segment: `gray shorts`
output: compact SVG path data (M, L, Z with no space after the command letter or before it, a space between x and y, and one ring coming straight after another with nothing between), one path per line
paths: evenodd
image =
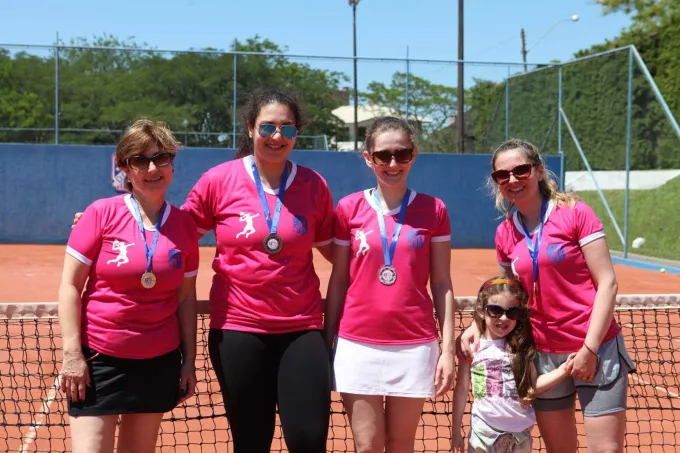
M537 396L533 404L535 411L540 412L561 410L574 407L577 393L585 417L594 417L619 412L627 409L628 373L635 372L635 364L627 353L622 334L601 345L598 351L601 361L593 382L587 383L581 380L568 377L551 389ZM536 357L534 362L539 375L546 373L560 366L568 358L569 354L560 354L537 351Z

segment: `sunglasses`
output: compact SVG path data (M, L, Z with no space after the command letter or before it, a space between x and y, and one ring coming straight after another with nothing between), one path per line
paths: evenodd
M488 304L485 309L488 316L492 318L500 318L505 314L506 317L511 320L517 320L524 311L522 307L510 307L506 309L498 305Z
M388 165L390 164L393 158L397 163L401 164L405 164L409 162L413 159L414 151L413 149L400 149L393 152L387 150L375 151L371 154L371 158L374 164L381 166Z
M296 127L291 125L284 125L279 128L275 125L270 123L262 123L258 129L259 133L263 138L267 138L274 134L278 130L282 136L286 139L290 140L296 137L298 132Z
M173 161L175 154L168 152L162 152L149 157L142 155L136 155L129 158L125 161L128 166L135 170L141 171L149 169L150 162L154 163L155 167L159 168L167 166Z
M502 185L507 184L509 181L512 174L515 178L519 180L523 180L529 178L532 170L533 164L523 164L513 168L509 170L497 170L491 173L491 177L497 184Z

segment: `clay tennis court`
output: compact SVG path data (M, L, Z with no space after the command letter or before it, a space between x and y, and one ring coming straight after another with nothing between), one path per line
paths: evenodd
M0 452L53 452L70 451L68 424L63 396L57 389L61 340L54 305L37 306L56 301L65 246L0 245L0 276L0 303L21 303L10 309L13 318L39 316L31 319L0 319ZM630 353L638 368L638 373L630 376L627 452L671 452L680 442L680 352L674 352L680 345L678 306L680 299L661 296L680 292L680 276L616 265L620 295L656 295L652 297L624 297L622 302L637 305L633 310L620 310L618 314ZM218 387L204 347L208 342L203 318L199 325L198 395L165 417L157 451L178 452L219 452L232 451ZM476 295L480 283L496 273L495 252L491 250L453 250L451 262L455 294L459 297ZM449 394L439 400L426 402L415 451L440 452L449 451L451 399ZM350 432L338 395L334 393L328 451L354 452ZM198 299L207 299L212 276L211 263L215 247L202 247L198 284ZM324 296L331 266L317 254L315 258L315 267L322 281L321 289ZM285 451L278 426L271 451ZM458 314L457 327L468 324L470 314ZM663 300L673 307L651 309L650 304ZM7 316L8 306L0 307L0 318ZM535 449L546 450L540 442L535 442ZM583 435L583 426L579 422L579 430Z

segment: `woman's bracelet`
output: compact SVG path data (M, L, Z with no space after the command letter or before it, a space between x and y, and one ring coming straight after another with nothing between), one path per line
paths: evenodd
M599 357L599 355L594 351L584 342L583 345L588 351L597 357Z

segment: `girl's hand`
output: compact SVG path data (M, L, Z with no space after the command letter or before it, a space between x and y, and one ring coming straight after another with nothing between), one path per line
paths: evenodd
M194 362L187 362L182 364L180 375L180 392L181 396L177 404L182 403L187 400L195 394L195 392L197 381L195 370Z
M572 368L570 374L574 378L579 379L585 382L593 382L596 373L599 360L597 356L591 352L584 346L573 356Z
M71 227L72 228L76 225L82 216L83 214L83 212L76 212L75 216L74 214L74 219L72 224Z
M456 430L455 427L453 428L454 432L452 438L452 451L456 453L465 453L464 448L464 439L463 434L460 430Z
M438 361L438 362L435 374L436 397L439 397L443 395L451 389L454 380L455 366L454 358L452 353L442 353Z
M60 388L70 400L76 402L85 399L86 393L86 387L91 385L89 370L86 361L81 351L73 352L65 352L63 354L63 361L61 375L61 383Z

